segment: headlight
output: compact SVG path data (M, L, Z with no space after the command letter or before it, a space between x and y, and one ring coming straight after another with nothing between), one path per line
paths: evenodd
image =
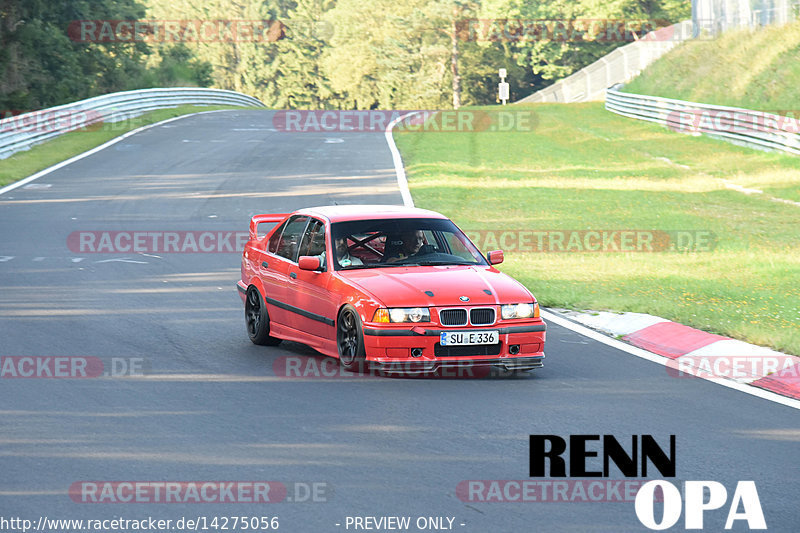
M430 322L430 313L428 308L392 308L388 309L377 309L373 318L373 322L382 322L386 323L391 322L396 323L411 322L415 323L422 322Z
M538 316L538 304L532 303L520 303L516 304L501 305L501 315L502 319L534 318Z

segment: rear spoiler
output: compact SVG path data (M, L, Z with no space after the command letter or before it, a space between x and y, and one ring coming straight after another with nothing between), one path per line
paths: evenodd
M289 216L288 212L283 214L263 214L255 215L251 218L249 231L251 240L257 240L258 236L257 232L259 224L264 223L277 223L281 222Z

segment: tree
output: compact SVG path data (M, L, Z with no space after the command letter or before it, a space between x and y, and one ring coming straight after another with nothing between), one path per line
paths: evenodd
M5 0L0 7L0 73L0 106L29 109L63 103L93 95L127 88L129 81L139 76L144 70L144 62L149 49L144 43L108 42L78 42L68 37L69 22L87 19L125 19L138 18L144 15L144 7L134 0L117 0L113 2L94 0L76 0L69 2L50 2L46 0Z
M94 32L83 34L76 30L84 20L91 27L94 20L117 21L140 20L145 17L145 7L135 0L72 0L68 2L53 2L45 0L4 0L0 7L0 107L22 111L62 104L104 93L161 85L191 84L209 85L211 65L196 60L186 47L165 48L160 55L144 41L115 37L104 39Z
M627 44L626 40L612 40L596 34L587 21L609 21L630 22L629 29L635 30L641 27L643 31L631 33L628 38L632 40L640 37L649 29L647 25L638 26L637 21L657 22L659 26L687 19L690 15L690 3L673 0L552 0L533 2L526 0L511 0L507 8L508 18L527 21L546 20L548 30L532 37L521 36L518 40L511 42L512 52L519 64L525 67L539 79L534 83L537 89L548 85L551 81L565 77L595 61L620 46Z
M292 8L287 10L285 20L281 21L285 28L285 37L274 44L277 51L273 67L276 74L276 94L274 100L275 106L283 108L299 108L316 109L340 107L344 102L343 94L336 91L323 71L321 61L323 53L335 31L332 24L324 19L324 15L336 4L333 0L298 0Z
M193 26L200 29L195 37L193 33L182 32L183 43L199 60L212 65L214 85L219 88L243 92L257 97L268 104L274 103L277 79L273 64L277 51L274 41L281 37L272 30L277 27L281 7L276 3L240 0L173 0L169 2L146 0L148 7L148 17L160 21L181 21L181 27L186 28Z

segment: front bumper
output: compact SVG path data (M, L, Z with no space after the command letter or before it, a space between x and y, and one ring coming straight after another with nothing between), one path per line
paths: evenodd
M372 323L364 324L364 341L367 361L370 366L386 373L423 374L453 369L459 372L467 372L471 369L485 370L495 368L510 371L535 369L543 366L546 324L542 321L520 324L462 328L423 327L419 326L389 327ZM499 344L446 347L440 345L440 334L445 331L483 331L497 330L499 334Z
M369 361L370 368L384 374L433 374L440 372L446 375L465 376L469 375L475 377L493 369L498 369L508 371L526 371L543 367L544 352L540 355L532 357L523 356L485 359L435 360L416 360L391 362L387 361Z

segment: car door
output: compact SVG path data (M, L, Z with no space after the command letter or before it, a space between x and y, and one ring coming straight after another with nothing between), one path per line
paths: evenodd
M291 265L289 275L295 274L293 289L289 294L290 302L297 310L292 319L294 323L292 327L321 339L333 339L335 316L338 300L329 293L331 249L325 224L322 220L311 218L300 245L299 256L315 256L324 258L324 268L319 271L311 271L301 270L295 265Z
M265 298L271 321L287 326L292 327L294 313L289 302L294 282L290 275L290 269L297 270L297 256L300 240L304 234L309 217L301 215L294 215L277 231L270 238L264 260L260 264L260 273L265 291Z

